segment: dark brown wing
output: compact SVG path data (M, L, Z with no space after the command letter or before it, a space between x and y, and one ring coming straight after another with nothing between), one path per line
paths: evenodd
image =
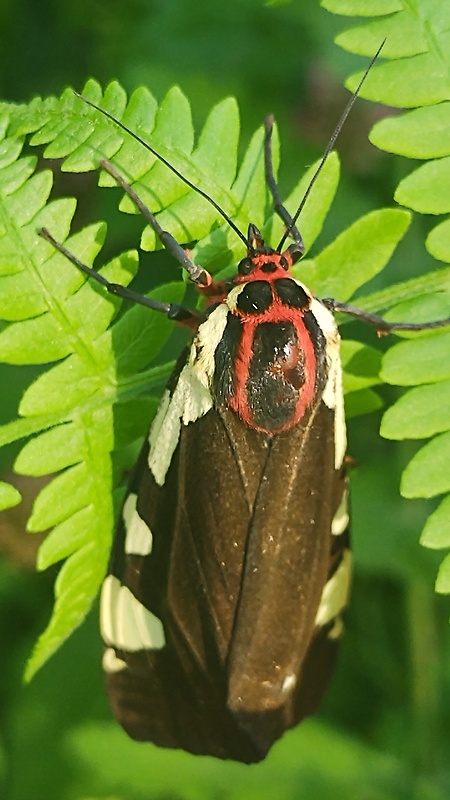
M322 606L324 587L332 582L346 544L345 536L331 534L332 522L338 511L346 485L342 474L334 469L334 412L321 402L299 425L272 438L248 428L230 411L212 411L183 428L163 486L157 485L147 465L147 451L142 454L130 492L137 494L137 514L152 536L152 550L142 555L125 553L125 524L119 529L112 562L115 595L107 592L102 607L106 645L105 662L108 690L115 715L131 736L171 747L249 762L260 760L283 731L314 711L324 694L336 648L335 623L344 603L332 599L330 608ZM107 618L123 614L127 619L122 623ZM138 621L129 626L130 615Z

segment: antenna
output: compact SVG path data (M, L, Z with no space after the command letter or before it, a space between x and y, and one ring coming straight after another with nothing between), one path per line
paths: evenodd
M295 224L318 177L323 168L328 157L333 148L337 138L359 94L361 88L369 73L377 59L383 47L386 40L383 40L364 73L356 89L350 98L338 122L326 147L320 162L292 219L290 224L287 228L276 249L280 253L284 244L291 231L295 226Z
M112 121L116 125L132 137L154 155L180 179L190 188L206 199L218 212L249 249L249 243L247 238L240 230L230 217L215 200L204 191L193 183L174 167L171 163L146 141L107 111L77 92L73 93L86 104L90 106Z

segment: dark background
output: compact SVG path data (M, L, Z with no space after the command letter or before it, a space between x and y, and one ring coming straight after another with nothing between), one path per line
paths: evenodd
M0 529L0 797L9 800L121 800L197 798L330 798L442 800L450 796L449 744L450 714L450 638L446 624L450 601L432 594L439 555L419 548L418 538L427 510L425 503L400 500L398 492L399 475L415 448L382 441L378 434L380 413L350 423L349 450L357 465L352 477L353 531L356 573L338 670L320 715L284 737L262 765L249 768L160 750L128 741L111 719L103 690L100 666L101 649L95 613L27 688L20 681L26 658L50 614L54 574L33 575L36 536L20 533L21 509L6 515ZM178 83L191 100L196 127L201 126L211 105L231 93L240 103L244 145L265 114L275 112L283 139L281 182L286 194L307 166L320 154L349 96L341 86L346 75L366 62L343 53L333 43L333 35L344 27L342 19L326 13L315 1L266 6L256 0L229 0L225 6L203 0L15 0L1 0L0 97L17 103L59 92L68 84L79 90L91 75L104 84L116 77L128 91L145 83L160 101L171 84ZM384 110L359 100L337 144L344 168L341 186L319 247L367 210L391 204L394 186L410 166L375 150L367 143L367 131ZM108 247L113 251L136 245L136 222L113 213L96 191L94 179L66 176L61 182L62 193L77 192L80 202L78 225L111 213ZM377 287L415 274L426 266L421 223L415 223ZM1 422L13 417L23 379L14 370L8 372L8 401L0 403ZM37 489L35 480L23 487L28 502ZM0 462L3 469L12 452L7 449ZM373 334L361 333L376 345Z

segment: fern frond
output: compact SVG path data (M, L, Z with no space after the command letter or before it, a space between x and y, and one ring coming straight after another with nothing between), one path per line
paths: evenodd
M387 0L372 0L364 5L357 0L324 0L323 5L334 13L361 15L374 18L341 33L336 40L345 50L368 56L373 55L382 40L386 39L382 52L385 62L375 65L360 93L367 98L402 108L415 107L406 113L385 118L373 128L369 139L380 148L410 158L427 160L426 164L414 169L397 187L395 198L400 204L422 214L448 214L450 210L450 56L449 51L450 9L447 4L423 0L405 3ZM401 486L402 495L411 498L428 498L450 492L450 376L448 366L450 362L450 333L446 329L415 337L396 345L385 355L381 371L382 380L395 385L414 386L383 416L381 435L391 439L429 439L404 470ZM392 313L392 317L417 321L448 317L450 313L450 293L449 272L448 268L428 277L423 290L429 294L421 301L402 305ZM448 495L426 523L421 538L422 545L437 548L450 547L450 526L448 520L450 499ZM426 238L426 249L437 259L450 263L450 220L446 219L435 227ZM450 555L442 563L436 582L437 592L450 592ZM348 81L349 89L357 84L359 76L354 74Z

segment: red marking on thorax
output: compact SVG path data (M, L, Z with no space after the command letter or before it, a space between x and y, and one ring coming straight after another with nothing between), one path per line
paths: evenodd
M284 304L276 298L268 310L261 314L243 314L236 311L244 325L238 354L234 362L236 376L235 391L230 403L232 408L249 427L268 433L278 433L299 422L308 407L312 404L315 394L316 372L316 356L310 334L304 322L302 310ZM284 321L292 323L297 333L297 342L282 360L278 359L273 362L274 371L282 374L286 382L294 387L298 392L298 398L295 410L289 419L276 430L268 430L255 424L247 395L247 384L251 360L253 355L253 341L257 326L268 322L275 323ZM296 366L301 360L304 373L304 381L301 386L295 384ZM270 372L270 363L267 370Z

